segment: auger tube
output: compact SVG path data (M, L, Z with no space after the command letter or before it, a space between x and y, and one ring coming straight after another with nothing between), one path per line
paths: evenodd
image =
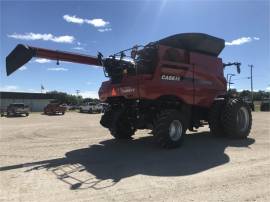
M62 51L46 49L42 48L34 47L21 44L18 44L14 49L6 58L6 68L7 76L8 76L25 64L33 58L33 57L42 58L59 61L65 61L90 65L102 66L99 61L98 57L88 55L84 55L76 53Z

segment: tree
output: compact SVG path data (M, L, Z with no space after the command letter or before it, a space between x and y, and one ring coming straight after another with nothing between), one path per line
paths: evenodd
M55 98L55 102L61 103L62 104L64 103L69 104L73 104L73 105L82 103L83 99L81 96L71 95L64 92L52 91L46 93L53 95L52 96L54 100Z
M260 90L261 91L253 92L253 100L256 101L260 101L264 99L265 98L269 98L270 96L270 92L268 92ZM251 99L251 91L247 90L243 90L243 91L239 93L239 96L242 98Z

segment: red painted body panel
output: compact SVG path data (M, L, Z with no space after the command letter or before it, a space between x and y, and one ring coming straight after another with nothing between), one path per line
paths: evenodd
M226 81L223 74L223 67L222 60L216 57L198 53L188 52L184 50L177 49L179 56L179 61L168 61L165 57L166 51L173 48L160 45L158 49L158 63L153 74L132 76L125 75L121 83L117 84L112 84L110 80L102 83L99 93L101 101L106 101L108 97L118 96L122 96L128 99L142 99L155 100L162 96L171 95L177 97L185 103L205 107L209 107L218 95L222 95L226 93ZM170 80L171 77L165 77L168 76L175 76L180 80Z

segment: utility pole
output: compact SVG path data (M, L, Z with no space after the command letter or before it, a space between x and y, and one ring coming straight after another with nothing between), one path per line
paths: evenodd
M79 97L80 90L76 90L77 97L78 95Z
M255 66L251 65L247 65L250 67L250 73L251 87L251 100L253 104L253 67Z
M79 101L78 98L80 91L81 90L76 90L76 94L77 96L76 101L77 99L77 105L79 105Z

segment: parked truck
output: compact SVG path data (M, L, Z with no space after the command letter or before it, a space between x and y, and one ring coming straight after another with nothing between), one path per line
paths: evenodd
M3 108L1 111L1 116L2 116L6 115L7 117L14 116L22 115L29 116L30 110L28 106L23 103L13 103L9 105L8 106L5 111Z
M80 106L80 111L81 113L85 112L90 113L101 113L103 108L102 109L102 105L92 102L88 102L83 104Z
M59 114L64 115L66 111L66 107L61 105L60 103L49 103L44 109L44 114L49 115L55 115Z

